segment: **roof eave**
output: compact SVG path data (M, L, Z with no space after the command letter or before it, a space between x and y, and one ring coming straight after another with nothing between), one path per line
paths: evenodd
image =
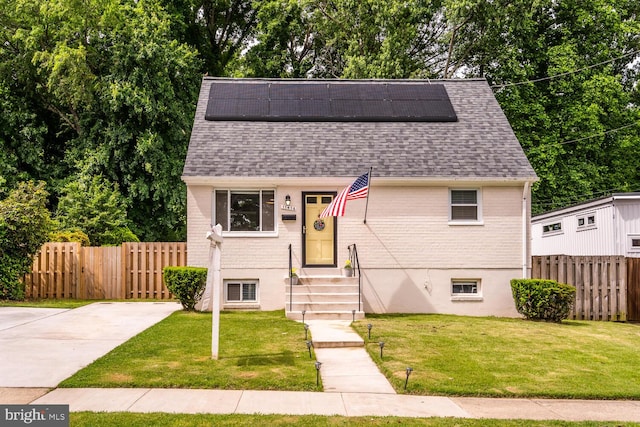
M346 185L357 176L350 176L328 177L285 177L263 176L248 177L230 176L187 176L183 175L182 179L187 185L230 186L259 187L270 186L317 186L321 183L325 187ZM371 186L431 186L454 185L458 186L487 184L500 185L522 185L537 181L538 177L466 177L377 177L374 170L371 179Z

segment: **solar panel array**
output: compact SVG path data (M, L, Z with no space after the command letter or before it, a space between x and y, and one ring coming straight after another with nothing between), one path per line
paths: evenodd
M450 122L457 121L456 114L443 84L385 83L378 82L356 83L342 83L252 82L212 82L205 118L211 121L233 120L238 121L367 121L376 122L385 121Z

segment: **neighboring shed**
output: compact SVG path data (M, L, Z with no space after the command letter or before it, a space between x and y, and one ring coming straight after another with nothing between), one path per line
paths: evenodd
M537 178L486 80L273 80L204 78L183 174L187 189L187 236L189 265L207 265L208 242L203 238L211 224L222 223L224 231L222 262L224 285L223 308L286 309L289 317L310 316L360 316L365 312L410 312L482 315L516 315L508 280L529 275L530 184ZM348 201L345 217L318 219L318 215L337 193L372 166L369 199ZM350 254L347 247L356 243L361 274L357 279L340 278L340 269ZM301 276L301 286L290 289L288 277L289 253ZM351 293L351 301L338 296Z
M532 252L533 256L544 255L605 256L617 255L628 257L640 257L640 193L617 193L610 196L538 215L532 218Z

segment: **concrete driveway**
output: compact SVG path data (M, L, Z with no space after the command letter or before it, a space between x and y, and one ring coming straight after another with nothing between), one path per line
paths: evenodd
M122 343L182 308L178 302L99 302L74 309L59 309L8 307L0 307L0 387L55 387L62 381Z

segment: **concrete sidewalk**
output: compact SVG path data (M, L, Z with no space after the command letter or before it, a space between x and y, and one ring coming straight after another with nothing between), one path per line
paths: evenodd
M70 411L119 412L148 412L230 414L266 414L368 416L430 417L446 417L581 421L640 422L640 401L604 401L582 400L459 398L370 393L339 393L218 390L170 389L56 389L41 397L25 403L42 404L70 404Z

